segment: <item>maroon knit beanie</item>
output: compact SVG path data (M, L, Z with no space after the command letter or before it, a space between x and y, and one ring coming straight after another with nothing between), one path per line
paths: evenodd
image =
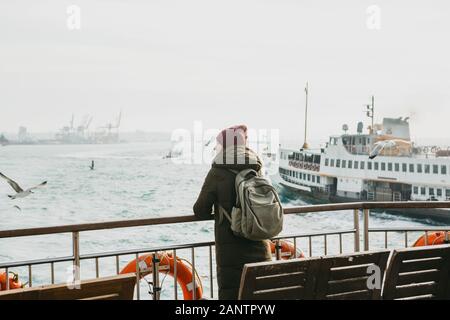
M235 146L246 145L247 139L247 126L245 125L236 125L221 131L216 138L217 143L223 146L223 148L226 148L230 146Z

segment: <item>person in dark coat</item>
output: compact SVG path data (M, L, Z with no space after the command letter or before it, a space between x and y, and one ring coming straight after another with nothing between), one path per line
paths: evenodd
M236 126L223 130L217 137L216 157L213 161L212 166L205 180L199 196L193 208L195 215L202 220L215 219L215 232L217 275L220 300L234 300L238 298L239 289L241 276L244 264L271 260L271 255L269 241L254 241L235 236L232 232L230 222L219 213L219 205L230 214L236 201L235 181L236 173L230 170L239 171L250 168L260 173L263 164L256 153L246 147L247 139L247 126Z

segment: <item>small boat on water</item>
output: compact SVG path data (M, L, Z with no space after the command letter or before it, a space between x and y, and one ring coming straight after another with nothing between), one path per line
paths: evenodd
M348 133L348 125L343 126L344 134L331 136L325 146L319 149L310 149L306 142L306 132L304 147L297 149L280 148L279 174L280 185L306 195L314 203L365 201L450 201L450 153L448 149L436 147L420 147L415 145L410 136L409 118L384 118L381 124L374 124L373 105L373 96L372 105L368 105L368 116L373 120L366 133L363 122L358 122L357 133ZM446 209L416 209L410 210L390 211L414 217L445 221L450 221L450 211Z

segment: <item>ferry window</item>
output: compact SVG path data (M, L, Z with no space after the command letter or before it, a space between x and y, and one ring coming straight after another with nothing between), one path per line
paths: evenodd
M419 192L419 190L417 186L415 186L414 189L413 193L417 195Z
M430 173L430 165L425 165L425 173L428 174Z
M329 166L329 160L327 157L325 160L325 166Z
M400 164L399 163L395 163L394 170L395 168L395 172L399 172L400 170Z
M320 176L317 176L317 183L320 184Z
M346 168L346 165L347 161L346 160L342 160L342 168Z
M365 169L365 161L361 161L360 169L363 170Z
M334 167L335 165L335 160L333 159L331 159L331 165L329 166Z
M435 194L435 189L433 188L429 188L429 194L430 196L434 196Z
M354 161L354 169L358 169L359 165L359 161Z
M450 189L446 189L446 197L449 198L450 198Z
M417 171L418 173L422 173L423 172L423 168L422 164L418 164L417 167Z
M402 170L403 172L407 172L407 165L408 164L404 163L402 165Z
M353 163L352 159L351 161L350 159L348 162L348 168L351 169L352 169Z
M426 195L426 188L425 187L421 187L421 195Z
M312 178L312 182L315 183L315 178L317 177L313 175Z
M388 163L388 171L392 171L393 169L393 164L392 163Z
M337 159L336 162L336 167L339 168L340 168L341 164L341 160L339 159Z
M437 165L433 165L433 174L439 174L439 166Z
M446 165L442 165L441 168L441 174L446 175L447 173L447 169Z
M378 172L379 168L379 163L377 162L375 162L374 166L375 170L377 170Z
M372 162L368 162L368 170L372 170Z
M308 181L311 181L311 176L312 175L308 174Z
M320 159L321 159L320 155L315 155L314 158L314 163L319 164L320 164Z
M382 171L386 171L386 163L382 162L381 165L381 169Z
M414 174L415 168L414 164L410 164L409 166L409 170L412 174L413 172Z
M438 188L440 189L437 189L437 195L438 197L442 197L442 189Z

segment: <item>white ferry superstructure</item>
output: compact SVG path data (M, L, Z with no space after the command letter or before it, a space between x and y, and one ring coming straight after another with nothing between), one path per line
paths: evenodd
M280 181L283 186L308 194L311 198L325 202L374 201L450 201L450 151L441 149L429 150L415 146L410 137L409 119L399 119L385 118L381 124L371 126L368 133L363 133L363 123L358 123L358 133L332 136L322 149L280 149L279 170ZM450 219L450 210L417 210L411 214L422 217Z

